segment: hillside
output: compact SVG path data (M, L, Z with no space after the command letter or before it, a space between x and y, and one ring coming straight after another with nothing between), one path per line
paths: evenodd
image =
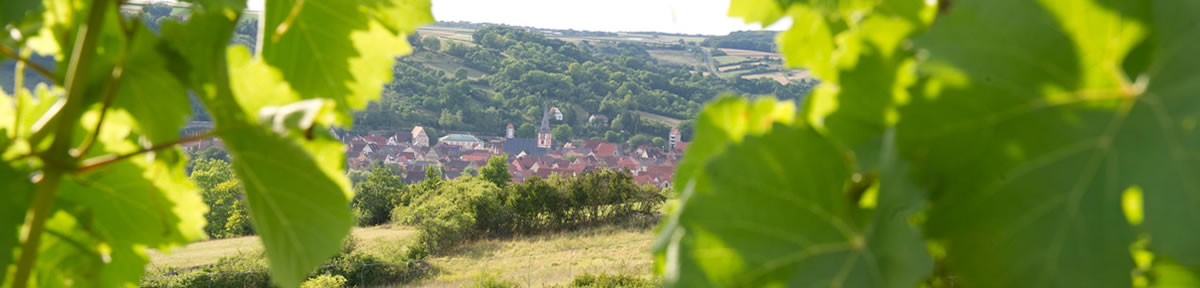
M560 108L565 118L551 124L571 126L577 139L602 137L611 130L626 140L637 134L664 135L671 127L662 124L676 121L643 121L639 111L681 120L692 119L702 104L727 91L745 95L771 95L783 99L801 100L816 82L806 79L796 80L785 77L738 77L742 74L749 75L780 71L777 57L737 57L735 62L746 67L723 77L714 77L705 72L704 56L698 45L704 38L692 35L676 35L656 33L610 33L571 31L539 30L496 25L480 26L459 23L427 26L410 38L417 50L413 55L401 58L396 65L394 81L386 87L383 98L358 114L353 134L406 132L416 125L424 126L435 137L451 132L467 132L482 136L500 136L509 122L519 127L536 125L547 106ZM612 119L611 125L588 125L589 116L600 114ZM772 65L753 66L756 61L774 61Z

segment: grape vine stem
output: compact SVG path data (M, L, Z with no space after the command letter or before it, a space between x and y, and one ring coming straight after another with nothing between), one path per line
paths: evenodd
M147 153L173 147L178 144L189 143L216 136L216 130L182 138L148 147L130 153L118 155L108 155L95 157L83 161L83 166L74 171L75 174L85 173L128 158Z
M36 63L25 57L22 57L15 52L15 51L8 47L0 45L0 54L13 59L20 62L24 63L26 66L31 68L46 78L53 83L57 84L57 81L53 73L46 68Z
M67 97L61 112L54 139L47 151L41 156L46 164L30 209L26 216L28 228L24 236L12 287L20 288L28 286L29 280L38 255L41 237L45 229L45 223L53 209L57 190L64 173L71 170L78 160L71 156L69 151L75 129L85 107L86 98L84 94L87 86L87 73L91 71L92 59L95 54L95 46L103 27L108 0L96 0L91 3L86 25L80 27L76 37L81 39L75 42L71 59L68 66L66 81Z

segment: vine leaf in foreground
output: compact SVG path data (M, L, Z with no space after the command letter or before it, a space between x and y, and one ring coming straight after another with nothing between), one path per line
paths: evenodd
M1196 18L1176 13L1197 7L1178 1L960 1L955 3L916 44L930 56L920 71L927 75L899 125L900 150L913 162L925 185L931 186L933 206L927 226L928 236L945 242L949 270L973 287L1128 287L1133 263L1129 250L1136 233L1122 213L1121 196L1125 190L1138 186L1145 194L1145 227L1150 234L1150 248L1156 255L1195 262L1198 249L1193 228L1200 222L1196 165L1198 141L1191 130L1200 105L1194 80L1197 58L1169 51L1197 50ZM1123 68L1152 67L1150 71L1129 71ZM1022 21L1012 21L1012 15L1022 15Z
M366 1L369 6L348 5L342 1L320 0L299 1L295 0L268 1L262 57L271 65L279 69L285 79L302 98L332 98L337 104L339 123L349 126L352 118L349 110L366 108L367 102L380 97L383 85L392 80L394 57L411 51L404 34L414 31L417 26L432 20L427 0Z
M712 185L707 193L693 193L679 217L679 228L665 254L667 283L680 287L728 286L735 287L785 286L792 287L818 286L877 287L902 279L909 283L890 284L898 286L914 285L924 274L896 275L910 271L882 268L880 255L902 255L881 249L893 249L887 245L874 245L869 239L881 238L872 234L895 230L877 230L866 224L870 213L847 200L843 193L850 174L850 166L844 152L813 128L801 125L794 127L776 125L771 132L761 136L749 136L740 144L734 144L707 163L704 173ZM890 263L912 259L889 259Z

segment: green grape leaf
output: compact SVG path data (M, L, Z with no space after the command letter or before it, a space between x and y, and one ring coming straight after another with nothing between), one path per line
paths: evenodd
M926 198L925 191L910 180L907 162L902 159L895 145L895 128L890 128L884 133L880 156L880 173L876 203L871 222L874 229L867 240L882 272L882 286L893 287L913 287L933 272L933 260L930 256L920 233L909 223L909 219L924 209L924 205Z
M237 11L217 4L211 4L217 7L206 7L202 10L194 11L191 18L185 23L179 23L172 21L164 22L162 28L162 37L174 51L178 52L178 58L173 60L172 72L184 76L186 85L198 92L202 98L208 96L215 91L207 91L205 86L215 80L211 79L215 69L223 69L225 65L216 65L224 62L221 58L226 51L227 41L235 28ZM233 110L228 107L206 107L215 103L205 102L206 108L213 113L236 112L241 110Z
M982 287L1128 287L1133 263L1129 251L1135 235L1122 213L1121 194L1128 187L1139 186L1145 191L1148 223L1154 210L1152 202L1166 200L1193 207L1197 204L1180 194L1196 195L1195 186L1186 186L1196 176L1187 163L1169 155L1195 155L1193 150L1174 149L1174 136L1184 132L1159 120L1198 111L1194 96L1143 93L1120 70L1123 59L1147 33L1141 20L1148 4L1142 1L1116 1L1102 4L1087 0L1061 1L962 1L956 1L916 43L929 57L920 70L926 77L902 113L897 136L901 150L916 168L923 185L931 188L932 208L926 228L929 236L945 243L948 269L966 285ZM1163 106L1178 110L1167 114ZM1013 21L1012 15L1021 15L1021 21Z
M418 26L428 23L434 22L431 10L431 1L427 0L360 0L359 3L365 7L367 13L393 33L398 34L404 34L414 32Z
M339 123L349 126L352 119L349 110L365 108L367 102L380 97L383 85L391 81L393 73L391 69L397 56L409 53L411 49L403 35L388 31L388 25L405 25L410 27L397 27L400 32L414 29L413 25L423 23L428 15L410 8L406 3L393 6L405 8L390 9L385 19L393 20L386 25L372 19L368 13L356 5L346 5L337 1L322 0L308 1L285 0L267 2L267 11L289 11L285 13L267 13L262 56L266 62L279 69L292 88L303 98L331 98L337 105ZM379 7L384 2L372 1L372 6ZM400 15L412 12L420 12L415 15ZM272 103L279 106L288 102Z
M680 216L680 225L665 253L665 275L669 285L679 287L786 287L825 286L846 287L911 286L924 276L905 266L922 264L916 259L905 259L905 254L894 252L893 243L872 244L873 239L889 240L899 237L912 238L913 234L891 235L873 235L877 233L896 233L897 229L875 229L866 223L869 213L848 200L843 193L851 171L844 153L811 126L796 127L777 126L764 136L749 136L740 144L734 144L707 163L704 174L712 185L702 194L699 184L689 186L696 190L686 202L687 208Z
M90 171L65 177L59 187L58 202L61 210L70 212L78 227L87 227L88 233L76 234L68 229L50 230L44 238L56 238L63 242L51 242L43 247L41 254L53 263L56 258L72 264L55 263L57 276L40 277L52 283L66 279L87 283L99 283L103 286L121 286L137 283L148 260L145 251L148 247L163 250L205 238L203 215L207 209L183 172L183 153L177 148L170 148L112 163ZM123 110L109 111L95 145L87 157L97 157L110 153L128 153L140 149L135 141L134 118ZM74 139L82 139L99 120L99 110L92 110L84 114L81 120L82 128Z
M805 119L854 151L858 171L872 171L879 162L878 156L883 132L900 118L894 108L908 99L907 89L916 81L911 72L914 66L914 53L903 43L908 37L921 31L931 22L936 6L920 1L885 1L871 7L870 12L863 12L854 17L845 17L844 11L860 11L862 3L849 3L846 10L833 9L830 3L795 3L787 10L794 21L793 27L779 35L780 48L790 66L807 68L822 81L805 104Z
M1132 76L1148 82L1145 92L1128 116L1125 142L1120 142L1129 154L1122 153L1119 164L1125 185L1138 185L1145 193L1145 227L1151 238L1150 248L1158 255L1169 257L1195 271L1200 271L1200 246L1193 228L1200 222L1200 200L1200 183L1196 183L1200 154L1200 139L1196 132L1196 122L1200 114L1200 97L1196 97L1200 84L1194 76L1200 74L1200 58L1185 51L1197 51L1200 47L1200 20L1189 12L1200 8L1200 3L1192 1L1156 1L1150 15L1151 32L1145 44L1153 57L1145 66L1146 70Z
M167 248L203 238L203 218L195 218L207 210L197 194L184 175L181 164L169 169L162 162L140 161L136 160L115 163L93 172L64 181L60 193L62 199L79 203L92 209L92 224L98 234L115 246L140 244L155 248ZM187 212L180 216L175 212Z
M83 229L85 222L89 217L84 208L72 203L58 204L60 210L51 216L46 222L45 232L42 237L42 242L31 287L77 287L81 285L100 287L127 287L136 285L143 272L144 266L148 263L145 253L137 251L133 246L111 246L100 241Z
M1200 287L1200 271L1182 266L1175 262L1158 260L1153 265L1152 269L1149 273L1153 282L1148 286L1155 288L1188 287Z
M320 146L323 150L311 152L305 149L319 144L298 145L295 141L259 127L247 126L223 134L227 145L234 157L234 168L245 189L254 226L260 234L271 264L272 279L283 287L296 287L318 265L340 250L342 238L349 232L352 222L349 206L350 192L348 182L343 175L327 167L340 167L344 161L344 154L339 157L327 157L333 153L343 153L340 143ZM333 142L323 138L324 143Z
M344 177L344 146L322 133L290 133L312 129L316 124L328 124L334 117L321 99L310 99L287 104L300 98L274 68L257 59L251 59L244 47L232 47L227 50L231 90L241 112L235 115L216 114L220 129L231 129L221 134L234 157L234 167L245 189L253 222L266 248L272 268L272 279L285 287L297 286L315 267L337 252L352 223L349 201L352 197L348 179ZM288 105L270 106L281 101ZM246 123L257 119L261 123Z
M0 28L2 28L8 24L17 23L41 10L43 1L39 0L8 0L0 3ZM8 35L0 36L1 37L8 37Z
M121 81L112 107L126 110L139 120L135 123L143 133L154 143L161 143L178 138L180 129L186 122L191 111L189 102L183 85L169 69L170 59L161 55L169 50L162 48L163 42L144 26L140 24L133 41L132 48L127 62L122 70Z
M707 178L701 176L704 166L711 158L722 153L729 143L739 143L746 135L760 135L768 131L774 123L792 124L795 118L795 104L790 101L779 102L770 97L760 98L752 103L740 98L725 95L707 106L697 118L695 136L676 171L675 179L677 183L687 183L673 187L682 200L680 205L675 207L663 222L655 247L658 254L662 254L677 227L680 213L685 209L686 199L695 191L708 188ZM687 186L697 186L701 188L688 189Z
M188 31L220 30L227 35L233 27L233 19L221 15L229 13L209 13L200 15L183 25L171 25L164 28L175 49L189 49L182 53L188 60L191 85L196 88L217 125L216 129L234 158L234 168L246 193L252 221L263 242L270 263L273 282L285 287L295 287L318 265L340 250L342 239L349 231L352 220L348 205L351 193L344 171L344 146L322 134L284 136L257 122L260 111L270 107L281 107L303 98L294 92L275 67L266 65L262 60L251 59L244 47L225 47L224 42L214 42L202 35L191 36ZM317 116L312 123L320 124L333 116ZM284 125L290 129L304 127Z

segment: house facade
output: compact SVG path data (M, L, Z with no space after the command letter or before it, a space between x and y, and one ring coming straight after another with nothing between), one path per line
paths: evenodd
M415 126L411 133L413 137L412 138L412 145L418 147L429 147L429 138L424 128L420 126Z

